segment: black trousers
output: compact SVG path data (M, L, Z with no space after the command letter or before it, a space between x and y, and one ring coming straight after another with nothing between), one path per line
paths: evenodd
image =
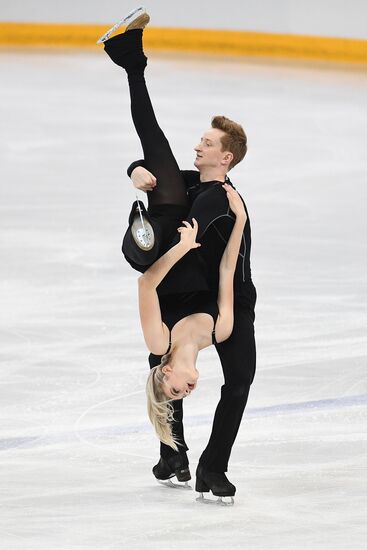
M158 208L162 215L162 205L174 205L189 209L190 205L187 197L186 186L169 144L156 119L146 86L144 75L146 61L142 48L142 31L131 31L108 40L105 49L114 62L124 67L127 72L130 92L132 118L143 148L145 165L157 178L157 187L148 194L149 210L154 213L154 208ZM256 366L256 353L254 331L254 311L256 292L251 304L240 295L236 295L234 310L234 328L230 338L216 346L223 370L224 380L218 405L214 417L212 431L209 441L200 458L200 463L210 471L219 472L226 472L233 444L236 438L248 397L250 386L254 378ZM189 450L184 438L182 399L173 401L175 412L172 429L181 445L180 452ZM160 454L164 458L176 453L172 448L161 443ZM149 361L151 368L160 363L161 357L150 354ZM196 218L201 217L194 203L192 207ZM224 194L217 199L223 201ZM212 231L213 238L219 238ZM207 219L207 212L203 213ZM214 269L219 266L210 266Z

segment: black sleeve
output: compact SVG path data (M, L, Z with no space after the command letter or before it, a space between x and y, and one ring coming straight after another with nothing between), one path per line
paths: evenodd
M127 170L127 174L129 178L130 178L133 171L136 167L140 166L145 168L145 163L144 159L140 159L140 160L135 161L130 164Z

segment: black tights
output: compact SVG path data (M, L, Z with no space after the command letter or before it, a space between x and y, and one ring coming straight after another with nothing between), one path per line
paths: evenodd
M147 194L149 207L166 204L187 207L189 205L184 181L167 139L157 122L145 82L144 73L147 59L143 53L142 42L142 30L137 29L116 36L105 43L105 49L115 63L124 67L127 73L130 93L132 118L143 149L145 165L148 170L152 172L157 179L157 185L153 191Z

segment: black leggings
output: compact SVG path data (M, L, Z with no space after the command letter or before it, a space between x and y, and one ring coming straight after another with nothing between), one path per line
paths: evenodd
M115 63L126 70L128 78L131 102L131 108L132 118L143 149L146 168L154 174L157 179L157 186L153 191L148 193L149 208L160 205L172 205L188 208L189 204L184 181L167 139L158 124L146 86L144 75L147 59L143 52L142 37L143 33L142 29L135 29L115 36L105 42L104 47L106 52Z
M131 102L131 108L132 118L143 149L145 165L147 169L153 173L157 179L157 185L152 192L147 193L149 207L165 204L170 204L187 207L189 206L185 183L168 141L157 122L148 92L144 76L144 68L128 69L128 78Z

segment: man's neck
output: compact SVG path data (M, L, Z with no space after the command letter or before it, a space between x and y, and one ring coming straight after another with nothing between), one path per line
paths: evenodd
M213 181L219 181L224 183L226 179L226 175L222 173L217 170L208 168L209 169L204 169L200 170L200 181L203 183Z

